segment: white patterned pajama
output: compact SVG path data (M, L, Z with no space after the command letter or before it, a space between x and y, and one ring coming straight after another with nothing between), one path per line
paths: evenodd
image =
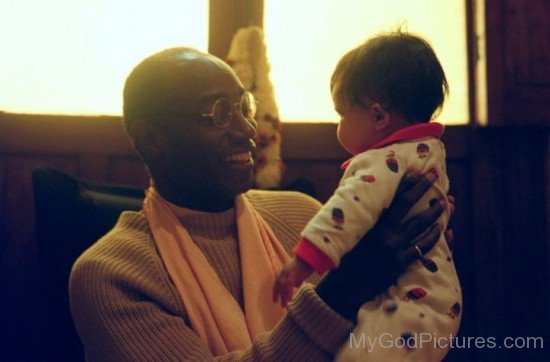
M449 248L442 232L437 243L431 251L417 262L413 263L392 287L372 301L364 304L358 314L358 324L349 339L342 347L336 359L343 361L441 360L446 355L450 335L456 335L460 323L462 302L460 286ZM330 259L335 266L339 264L341 257L353 248L361 237L374 226L383 211L391 204L401 179L406 172L413 170L422 173L433 173L437 178L435 184L413 208L407 218L418 213L440 198L446 198L449 188L449 181L446 174L444 146L440 140L433 136L386 145L382 148L367 151L354 157L347 168L336 192L304 229L302 236ZM449 220L448 207L438 221L446 228Z

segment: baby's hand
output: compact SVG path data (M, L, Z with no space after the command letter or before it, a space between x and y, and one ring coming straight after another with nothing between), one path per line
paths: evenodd
M308 277L313 273L313 269L301 259L294 256L288 263L284 265L275 283L273 293L273 302L277 302L280 297L282 306L285 307L292 297L292 293L293 287L299 287L307 277Z

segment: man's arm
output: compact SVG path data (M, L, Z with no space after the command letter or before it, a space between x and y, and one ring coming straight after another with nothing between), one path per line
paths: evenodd
M131 237L139 237L128 244L123 230L118 234L112 233L83 255L74 266L70 282L70 292L72 313L81 338L86 348L87 359L95 360L214 360L207 345L194 333L187 321L183 302L170 282L154 249L152 242L134 232ZM330 360L351 330L353 325L323 303L312 287L308 286L301 291L289 307L289 313L272 332L260 335L254 340L251 348L219 357L220 360L266 360L301 359Z
M355 320L358 310L363 303L373 300L376 296L392 285L408 266L419 257L415 246L419 247L424 254L428 253L436 243L441 231L439 225L435 224L445 208L444 200L433 204L427 209L404 223L402 221L413 206L429 189L433 185L433 181L424 176L406 174L402 179L394 199L388 210L382 216L377 223L361 240L358 245L342 258L340 266L336 269L329 272L316 287L317 292L326 303L343 316L351 320Z

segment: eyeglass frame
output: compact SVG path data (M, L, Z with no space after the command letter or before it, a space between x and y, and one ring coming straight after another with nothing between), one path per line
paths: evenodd
M223 129L228 127L231 123L233 119L234 115L234 108L238 108L238 111L244 119L256 129L259 128L258 127L254 118L257 113L257 106L259 103L251 92L246 91L241 94L240 101L232 104L228 99L224 98L219 98L213 103L212 108L210 113L196 114L198 113L176 114L169 114L155 113L156 115L161 116L193 117L209 118L211 125L218 129ZM216 108L220 102L227 102L230 106L229 114L226 121L222 124L217 124L215 121L215 112ZM254 114L249 118L246 117L242 111L243 100L248 97L252 97L248 99L251 100L250 105L254 104Z

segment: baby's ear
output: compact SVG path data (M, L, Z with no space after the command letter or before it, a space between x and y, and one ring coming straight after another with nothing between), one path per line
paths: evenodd
M390 121L390 114L382 105L378 103L374 103L371 107L371 110L374 114L374 121L375 119L374 126L375 130L381 131L382 130L387 127Z

